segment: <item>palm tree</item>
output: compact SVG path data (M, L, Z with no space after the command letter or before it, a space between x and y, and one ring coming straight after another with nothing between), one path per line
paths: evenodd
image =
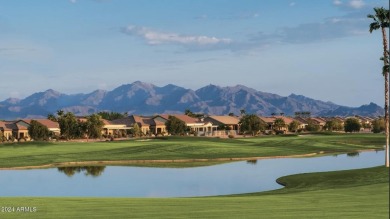
M382 32L383 48L383 57L384 65L382 73L383 73L385 81L385 124L386 144L385 161L386 167L389 167L389 66L389 62L388 64L389 56L388 45L386 33L386 28L389 28L389 23L390 17L389 10L382 7L380 8L374 8L375 16L370 14L366 16L374 20L374 22L370 24L369 29L370 33L375 30L377 30L381 28Z
M48 114L47 119L51 120L52 121L57 122L57 118L52 114Z
M241 116L245 116L246 112L246 110L245 109L241 109L240 112Z

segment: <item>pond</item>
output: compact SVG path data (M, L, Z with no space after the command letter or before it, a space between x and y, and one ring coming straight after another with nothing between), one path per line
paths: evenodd
M267 191L283 187L274 181L279 177L298 173L317 172L363 168L384 165L384 151L371 151L358 153L308 158L282 158L232 162L212 166L184 168L155 168L145 167L111 166L61 168L26 170L0 170L0 196L5 197L11 196L68 197L182 197L209 196Z

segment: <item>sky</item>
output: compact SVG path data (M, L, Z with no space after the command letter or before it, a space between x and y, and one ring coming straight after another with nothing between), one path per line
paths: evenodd
M140 81L162 86L173 84L195 90L210 84L221 86L244 85L260 91L287 96L292 93L347 106L358 106L372 102L384 106L382 63L379 59L383 55L382 36L379 30L370 34L368 14L374 14L373 7L388 7L389 0L199 0L0 0L0 102L8 98L24 98L34 93L52 89L68 94L89 93L98 89L111 90L121 85Z

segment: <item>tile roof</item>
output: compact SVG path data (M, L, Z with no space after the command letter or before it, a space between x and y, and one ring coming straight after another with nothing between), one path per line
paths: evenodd
M13 127L17 127L14 129L23 130L28 130L28 127L22 125L17 123L12 124L15 126Z
M261 120L266 123L273 123L275 119L274 117L264 117L258 116L260 119Z
M23 119L22 121L26 122L26 123L30 124L32 120L34 120L45 126L50 129L59 128L59 126L58 122L55 122L48 119Z
M315 122L320 124L321 123L326 123L326 121L320 118L314 117L309 119Z
M6 131L11 131L12 129L13 128L9 125L11 124L3 121L0 121L0 129Z
M239 118L232 116L209 116L208 118L214 119L215 120L221 123L228 125L235 125L239 123Z
M127 117L125 118L117 119L110 121L112 125L113 124L120 125L122 124L128 126L126 127L130 127L134 125L134 121L131 117Z
M296 117L293 119L303 124L308 124L308 122L306 118L298 117Z
M156 116L152 118L154 119L153 120L155 124L156 125L165 125L165 122L169 119L166 119L160 116Z
M101 119L101 121L102 121L104 125L110 125L113 124L109 121L105 119Z
M290 117L280 116L273 116L276 118L283 119L286 125L287 123L287 125L293 122L294 121L296 121L294 119Z
M164 118L166 120L168 120L170 115L168 114L162 114L157 116Z
M136 122L142 126L146 126L155 125L154 121L153 121L152 117L148 117L138 116L133 115L132 117L133 117L135 122Z
M187 124L192 123L201 123L198 118L194 118L187 115L181 114L175 114L170 116L173 116L179 119L180 120L181 120Z

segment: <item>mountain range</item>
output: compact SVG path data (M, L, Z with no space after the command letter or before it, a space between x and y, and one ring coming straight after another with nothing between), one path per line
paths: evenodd
M38 118L45 117L49 114L54 114L59 110L69 111L81 116L90 114L101 111L128 112L128 114L147 115L151 115L159 113L183 113L185 109L189 109L193 112L214 115L225 115L232 113L239 115L242 108L248 113L253 113L266 116L275 113L283 113L286 115L294 115L295 112L302 111L309 111L312 115L325 116L347 116L351 115L374 116L382 116L384 112L383 108L373 103L359 107L350 107L338 105L331 102L326 102L309 98L301 95L292 94L286 97L275 94L260 91L241 85L222 87L215 85L208 85L197 90L188 89L171 84L161 87L148 83L137 81L131 84L124 84L110 91L98 90L88 94L76 94L70 95L61 93L51 89L41 92L35 93L23 99L10 98L0 102L0 119L33 118Z

